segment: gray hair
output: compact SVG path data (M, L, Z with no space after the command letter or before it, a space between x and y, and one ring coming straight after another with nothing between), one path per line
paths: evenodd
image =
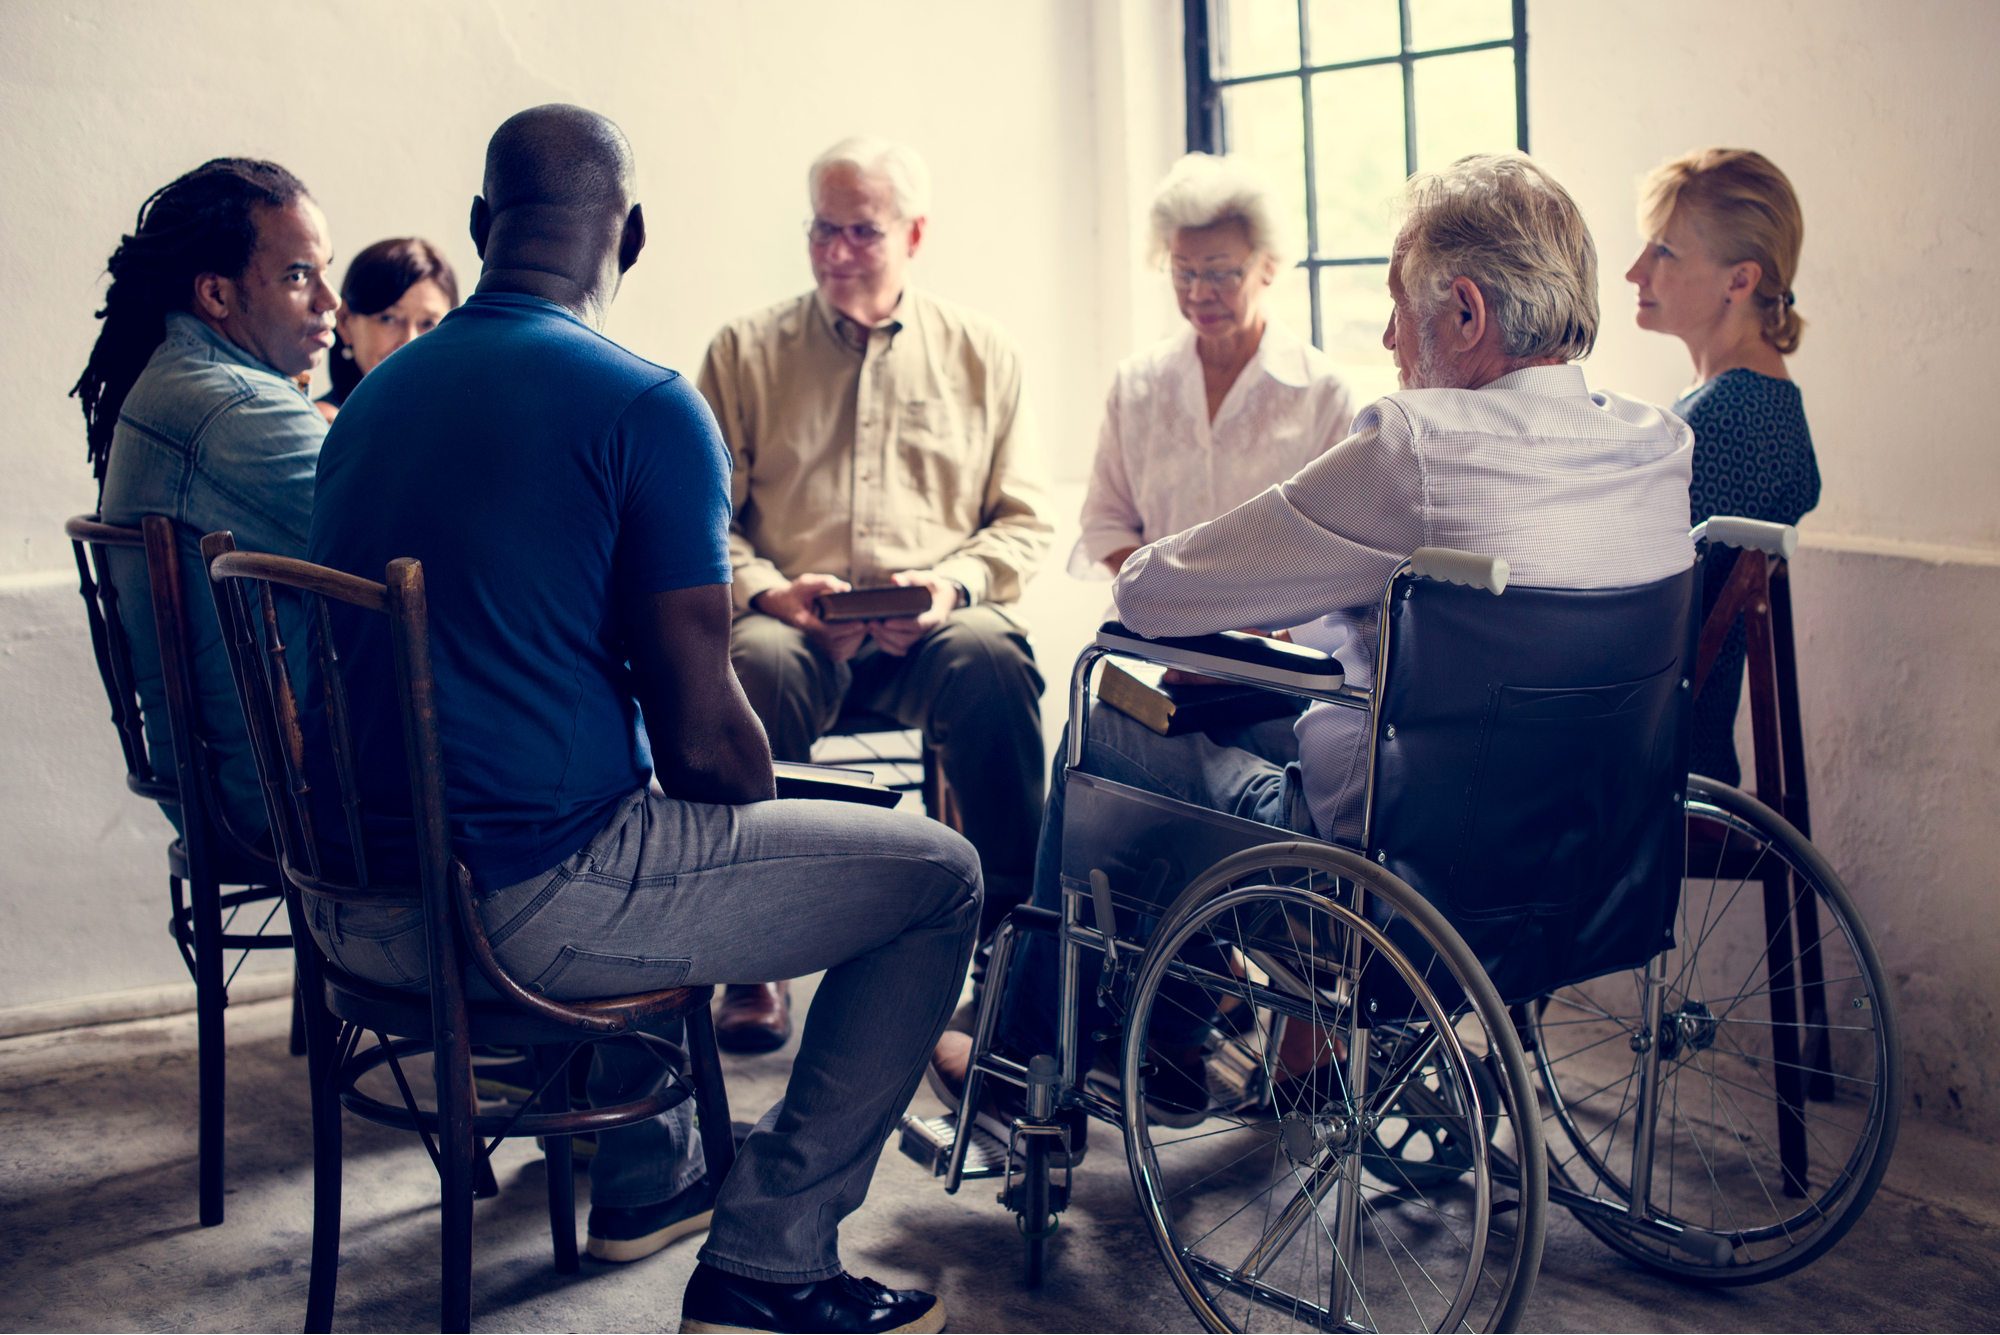
M1197 152L1181 157L1156 189L1150 212L1152 232L1151 258L1156 263L1168 253L1179 230L1236 221L1243 226L1251 249L1274 258L1281 266L1293 258L1294 248L1285 209L1271 180L1251 161L1239 155L1214 156Z
M1596 251L1589 231L1571 195L1524 154L1468 155L1441 172L1418 174L1408 182L1403 225L1398 240L1405 288L1428 314L1444 301L1455 278L1466 277L1476 283L1501 334L1503 349L1510 358L1580 360L1592 351L1599 324Z
M811 165L808 172L809 204L816 207L820 183L828 170L839 165L850 165L865 174L881 174L891 186L899 216L906 219L927 216L930 205L930 174L922 157L905 145L877 137L864 135L845 138L821 154Z

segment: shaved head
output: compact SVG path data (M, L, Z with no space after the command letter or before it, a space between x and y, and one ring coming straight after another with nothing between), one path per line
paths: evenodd
M634 190L635 160L626 137L614 122L599 114L568 104L548 104L520 112L503 123L490 139L486 156L483 193L494 216L519 206L542 206L588 214L625 212Z
M616 124L602 115L572 105L550 104L520 112L503 123L488 142L482 195L473 200L470 232L484 264L479 292L519 292L563 305L600 330L624 274L637 260L646 240L642 208L635 202L636 170L632 147Z

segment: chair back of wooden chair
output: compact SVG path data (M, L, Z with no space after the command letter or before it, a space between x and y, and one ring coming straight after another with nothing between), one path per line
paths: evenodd
M148 753L132 665L131 648L123 623L118 590L110 575L108 551L113 548L143 549L147 542L141 529L106 524L92 515L71 517L64 526L71 543L79 577L79 592L85 604L95 661L111 708L111 717L126 764L128 789L141 797L178 808L181 799L175 777L156 775Z
M1731 573L1703 625L1696 657L1694 689L1698 697L1738 618L1745 626L1745 673L1750 697L1755 795L1809 838L1811 832L1787 558L1747 547L1738 552ZM1708 559L1726 559L1720 550Z

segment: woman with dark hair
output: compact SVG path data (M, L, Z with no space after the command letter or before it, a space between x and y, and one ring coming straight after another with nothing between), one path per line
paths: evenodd
M358 254L349 266L340 291L342 303L336 326L337 337L329 367L331 389L316 404L330 421L360 380L389 354L437 325L460 301L454 269L433 244L419 238L396 238L376 242Z
M227 822L251 839L265 827L264 808L213 607L198 546L202 534L228 529L242 549L303 558L308 537L319 451L328 426L297 384L331 346L337 297L327 280L331 246L324 217L299 179L273 162L228 158L209 161L151 195L111 256L100 334L73 394L81 400L104 522L132 526L151 513L174 520L186 590L198 711L220 776ZM107 557L128 639L150 756L157 771L172 774L174 761L144 555L135 549L112 548Z
M1646 246L1625 278L1638 287L1638 327L1681 338L1694 364L1694 383L1672 409L1695 431L1690 523L1723 514L1793 524L1817 504L1821 484L1800 390L1789 376L1785 358L1799 347L1804 326L1792 289L1804 237L1801 206L1786 174L1761 154L1745 149L1710 148L1685 154L1656 168L1642 183L1639 222ZM1744 666L1744 629L1739 619L1724 646L1694 707L1692 769L1733 785L1741 775L1733 737ZM1718 561L1709 566L1702 615L1714 606L1734 562Z

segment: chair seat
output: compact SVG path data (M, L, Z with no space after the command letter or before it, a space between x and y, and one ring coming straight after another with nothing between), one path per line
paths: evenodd
M391 988L344 973L329 963L325 968L325 1002L334 1016L363 1028L401 1038L428 1039L432 1032L432 1013L429 993ZM508 1046L572 1043L583 1037L574 1027L524 1012L505 1002L469 1001L472 1043ZM703 985L629 996L563 1003L576 1008L616 1016L619 1011L644 1012L645 1024L629 1026L633 1030L671 1024L709 1004L713 986Z
M826 735L855 735L912 731L911 727L889 715L877 712L857 709L842 711Z

